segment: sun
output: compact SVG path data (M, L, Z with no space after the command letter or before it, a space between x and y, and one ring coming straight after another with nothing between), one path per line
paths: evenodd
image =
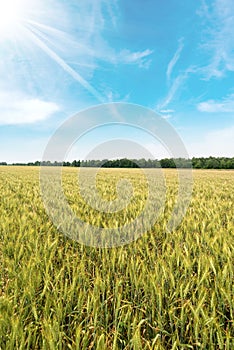
M24 17L24 14L27 9L28 0L0 0L0 38L8 37L9 36L15 33L16 33L17 29L19 26Z

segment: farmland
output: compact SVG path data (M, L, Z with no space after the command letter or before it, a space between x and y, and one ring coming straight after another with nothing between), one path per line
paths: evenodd
M150 230L130 244L112 248L101 248L82 245L59 232L46 214L40 194L39 171L38 167L0 167L0 275L0 349L129 349L234 349L233 321L234 317L233 291L234 271L233 267L234 249L234 170L193 170L194 185L190 205L182 222L173 232L166 232L165 225L175 202L177 183L176 170L170 169L164 171L167 186L166 201L163 212ZM97 184L98 190L106 200L115 199L116 181L122 177L130 179L135 190L136 200L130 203L125 216L117 213L112 216L89 209L83 202L76 187L77 168L65 168L63 172L63 187L69 203L77 215L96 225L110 226L125 220L131 220L140 213L141 204L147 193L147 187L139 169L102 169L98 176Z

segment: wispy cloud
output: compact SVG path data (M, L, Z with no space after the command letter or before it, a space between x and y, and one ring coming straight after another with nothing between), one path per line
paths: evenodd
M147 49L143 51L131 52L132 51L125 49L127 50L122 50L119 54L118 53L114 59L114 61L118 63L129 64L135 64L139 66L141 68L148 68L151 62L151 59L149 59L149 56L152 55L153 51L149 49Z
M96 60L96 66L98 69L98 61L101 61L112 64L128 64L136 65L140 68L148 68L151 62L150 55L154 52L148 48L138 51L134 51L124 48L113 48L112 43L107 40L106 35L110 30L117 31L119 27L118 12L119 14L118 2L115 0L110 2L109 0L96 0L98 1L88 0L81 5L76 5L79 7L82 14L82 18L80 17L81 22L77 29L80 33L81 41L83 45L83 49L87 58ZM82 51L80 47L79 51Z
M113 1L106 0L105 2L109 16L111 19L112 24L115 29L117 29L117 24L118 16L115 14L119 13L118 5L117 4L117 0L111 0Z
M170 119L172 116L172 114L163 114L160 116L164 119Z
M186 79L187 75L188 74L182 74L178 76L174 79L174 80L169 90L167 95L162 102L157 105L157 110L162 110L166 108L170 103L173 99L177 92L180 87L181 89L181 87Z
M182 37L179 41L179 45L177 50L172 58L169 63L167 69L166 76L167 74L167 78L168 82L170 80L173 69L179 59L184 46L183 42L183 38Z
M234 94L232 94L220 101L210 100L202 102L197 105L197 109L202 112L213 113L233 113L234 111Z
M54 113L59 111L59 107L56 103L52 102L45 101L38 98L33 98L26 96L24 96L20 93L8 93L0 91L0 125L6 125L29 124L41 121L46 119L53 115Z
M162 110L167 109L167 107L172 101L175 97L179 89L180 90L182 88L187 79L189 75L189 74L193 73L197 71L197 68L192 66L192 67L187 68L184 72L180 73L173 81L166 96L163 100L163 101L158 104L156 108L158 110Z
M175 111L172 109L162 109L158 111L158 112L162 118L166 119L170 119Z
M201 10L199 14L206 20L205 41L203 44L203 47L211 57L209 64L202 68L202 72L206 79L209 79L213 77L219 78L223 76L226 71L234 71L234 57L233 53L234 49L234 30L233 32L234 24L234 4L233 0L216 0L208 5L204 0L203 2Z
M125 96L121 96L119 93L115 92L111 89L110 88L106 88L104 94L107 98L108 102L110 103L118 101L119 102L124 102L122 103L126 102L126 103L128 102L130 97L130 93L126 94Z
M165 114L170 113L174 113L174 110L172 109L163 109L159 111L161 112L159 113L167 113Z

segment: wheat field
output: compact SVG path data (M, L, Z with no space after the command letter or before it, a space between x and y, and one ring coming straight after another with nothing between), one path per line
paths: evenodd
M176 170L164 170L167 190L164 210L152 228L130 244L114 248L98 248L86 246L65 236L56 229L46 212L41 198L39 180L39 167L4 167L0 168L0 274L0 349L95 349L99 350L112 349L234 349L234 305L233 301L234 259L234 171L193 170L194 185L190 205L181 224L171 234L165 230L165 223L169 216L175 200L177 183ZM135 199L129 205L127 209L113 215L99 213L85 205L76 188L77 168L63 168L63 187L69 204L77 215L93 224L106 226L131 220L139 213L147 191L139 169L104 169L99 172L97 186L99 193L107 200L114 199L116 195L116 181L123 177L130 179L135 190Z

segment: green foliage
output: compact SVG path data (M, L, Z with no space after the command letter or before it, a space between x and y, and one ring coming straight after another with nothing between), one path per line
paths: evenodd
M197 158L193 157L192 159L177 158L175 159L169 158L165 158L160 160L154 159L127 159L127 158L112 160L84 160L86 161L75 160L72 162L67 161L62 163L58 162L51 163L50 161L42 162L37 161L33 163L31 162L26 164L20 163L12 164L14 165L23 166L38 166L42 165L47 166L54 166L79 167L92 167L115 168L179 168L190 168L192 167L196 169L234 169L234 158L220 157L210 157L206 158L202 157ZM3 162L0 165L7 165L7 163Z
M56 230L46 215L40 195L38 167L0 167L0 216L0 349L78 349L126 349L214 349L234 349L233 321L234 317L233 288L234 224L233 220L234 198L234 171L194 171L194 189L191 204L182 224L172 233L165 232L165 224L172 210L176 195L177 181L176 170L164 170L168 188L165 210L151 231L129 245L110 249L98 249L84 246L66 238ZM122 177L127 177L132 180L136 189L136 201L131 202L127 212L130 217L134 217L140 211L141 199L146 197L145 183L140 181L140 169L101 169L97 181L98 190L103 193L103 198L114 199L116 182ZM96 213L84 206L77 187L77 169L67 167L63 172L64 191L73 210L82 217L100 224L105 220L107 225L114 225L114 219ZM119 225L125 221L126 217L116 216Z

